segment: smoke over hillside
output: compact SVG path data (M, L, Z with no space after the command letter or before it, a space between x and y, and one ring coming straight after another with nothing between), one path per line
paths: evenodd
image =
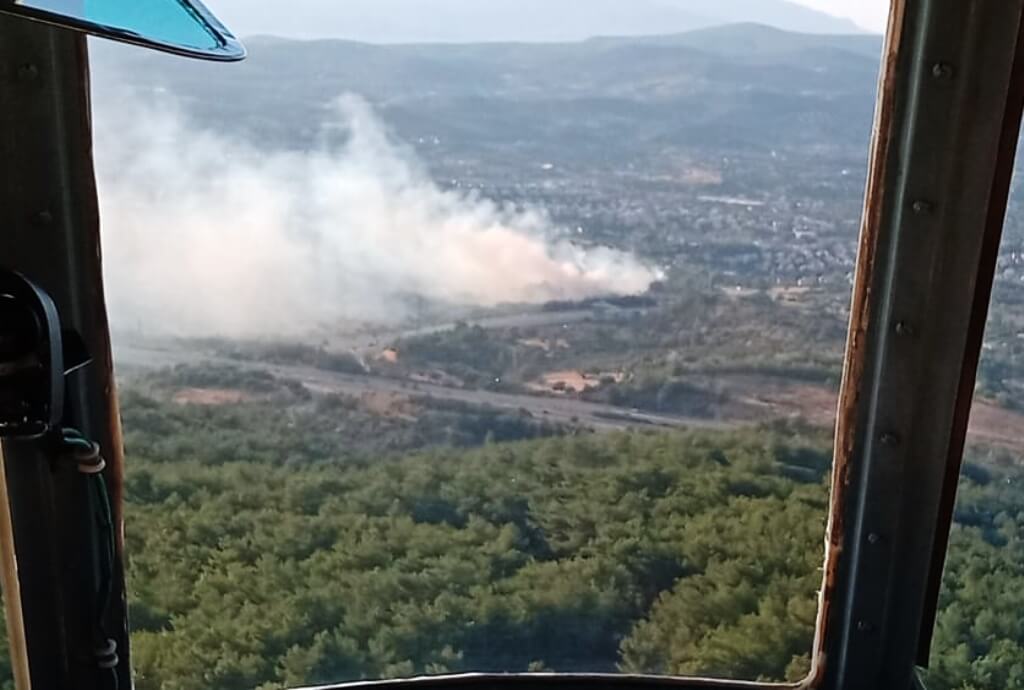
M324 145L316 152L265 152L253 144L197 129L171 104L135 105L108 99L97 107L97 157L109 302L114 325L190 335L255 335L305 332L345 319L388 321L403 318L406 296L474 305L573 299L608 293L628 294L644 291L658 274L631 255L609 248L583 248L567 241L542 212L506 208L477 196L440 189L402 146L394 141L364 102L350 95L339 100L324 128Z

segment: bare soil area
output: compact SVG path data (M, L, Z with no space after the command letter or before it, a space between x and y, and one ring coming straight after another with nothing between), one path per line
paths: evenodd
M243 391L230 389L194 388L184 388L179 390L173 395L172 401L180 405L221 406L235 404L255 400L256 396Z

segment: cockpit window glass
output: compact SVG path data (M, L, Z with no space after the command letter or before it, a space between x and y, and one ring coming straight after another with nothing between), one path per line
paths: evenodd
M127 541L132 657L138 687L269 688L474 671L643 673L796 682L809 673L822 569L832 439L886 10L885 3L763 3L743 14L727 2L385 3L316 4L316 21L291 26L272 4L232 17L230 1L216 8L246 39L250 60L226 70L100 44L94 46L96 144L106 270L127 447Z
M1019 612L1024 609L1024 399L1024 350L1021 345L1024 334L1024 272L1020 269L1024 250L1024 210L1019 175L1010 200L971 415L971 432L959 486L933 642L930 669L925 673L928 687L940 690L969 687L1024 687L1024 633Z

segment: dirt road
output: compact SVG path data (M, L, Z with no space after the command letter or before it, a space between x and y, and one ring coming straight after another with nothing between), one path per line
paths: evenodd
M433 398L501 409L520 414L527 412L536 419L603 430L638 428L702 428L728 430L740 427L742 423L692 417L656 414L567 398L548 397L456 388L371 375L342 374L309 367L250 362L214 356L200 350L189 350L152 344L148 345L122 345L114 348L115 367L124 372L151 369L179 364L211 363L265 371L279 377L298 381L315 391L356 396L384 393Z

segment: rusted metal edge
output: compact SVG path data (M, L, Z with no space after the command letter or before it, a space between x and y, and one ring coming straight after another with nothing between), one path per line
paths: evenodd
M1018 34L1006 109L1003 115L998 160L993 172L992 188L983 235L977 282L976 280L963 367L960 374L941 499L941 510L931 562L931 570L926 595L927 606L922 622L918 659L919 666L928 666L936 616L953 516L977 374L988 316L1005 219L1014 171L1024 107L1024 20Z
M74 70L73 91L67 97L73 106L64 113L74 118L63 123L75 141L81 142L82 148L71 157L77 224L70 230L75 234L68 246L72 248L68 258L69 278L78 288L70 293L71 310L86 341L93 362L87 368L77 373L81 378L73 390L78 394L77 406L99 444L108 469L103 473L108 487L115 530L115 552L113 600L104 623L109 635L115 638L120 664L118 671L121 687L130 687L129 629L124 546L124 451L120 412L115 382L112 349L102 270L101 222L93 156L91 93L88 44L84 37L76 36L74 40L75 63L66 67ZM56 30L58 35L69 32Z
M920 655L922 625L930 626L928 586L935 587L936 543L949 539L943 519L943 498L951 505L950 462L958 466L969 403L962 391L970 388L977 363L969 345L970 332L984 328L977 309L989 296L976 293L979 281L993 278L984 261L985 229L1003 220L993 212L997 168L1002 163L1008 136L1004 115L1012 98L1010 83L1020 54L1022 0L993 4L977 1L907 0L894 9L880 99L844 377L838 413L833 502L818 636L817 674L811 678L832 688L906 687Z
M0 581L4 597L4 611L9 647L8 652L14 683L16 690L31 690L31 681L20 586L18 574L14 532L11 516L11 506L5 480L0 480ZM2 448L0 446L0 476L5 472L6 459Z
M81 198L81 215L89 221L82 223L83 241L87 249L82 255L88 265L82 278L87 287L87 301L79 308L92 322L87 344L93 361L85 373L92 376L91 390L84 393L83 405L92 409L92 421L100 431L99 438L107 469L104 474L110 499L115 529L115 559L113 592L116 603L112 605L106 623L107 629L117 636L118 652L122 661L121 680L130 682L128 605L125 572L125 551L124 489L125 461L122 424L116 383L102 266L101 223L93 157L91 86L87 40L78 40L76 44L78 73L76 100L84 105L75 126L82 141L87 143L85 155L79 162L78 181Z
M831 614L839 584L840 569L847 532L846 521L857 429L868 358L867 330L870 323L875 301L872 293L890 170L895 142L897 66L901 52L906 5L905 0L892 0L879 82L878 99L869 162L869 171L862 220L845 359L838 403L831 488L831 502L826 534L826 552L823 582L821 590L811 673L803 687L818 687L824 679L828 664L826 641L832 619Z

